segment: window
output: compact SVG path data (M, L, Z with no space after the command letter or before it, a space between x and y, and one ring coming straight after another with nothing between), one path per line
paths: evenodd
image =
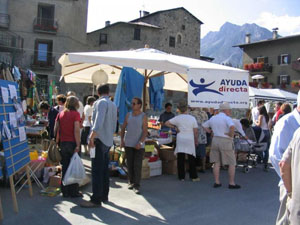
M182 38L181 34L178 34L177 37L177 44L181 44L182 40Z
M286 85L290 84L290 76L288 75L280 75L279 77L278 75L278 80L277 84L280 85Z
M278 64L281 65L286 65L291 63L291 56L288 54L280 54L282 55L278 56Z
M141 29L139 28L134 28L134 40L140 40Z
M183 25L181 26L182 30L185 30L185 25Z
M175 47L175 37L171 36L169 38L169 46L171 47Z
M38 7L37 23L45 27L49 27L53 26L54 22L54 5L43 4L39 4Z
M107 35L108 34L100 33L99 43L100 45L103 44L107 44Z
M34 64L42 66L48 66L52 65L52 54L53 44L52 40L36 40L35 43L34 63Z
M253 62L254 60L254 63L266 63L264 64L268 63L268 57L264 57L260 56L261 57L254 58Z

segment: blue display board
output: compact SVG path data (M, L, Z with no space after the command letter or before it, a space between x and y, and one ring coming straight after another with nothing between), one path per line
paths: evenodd
M19 106L21 109L20 95L18 85L17 83L3 80L0 80L0 124L1 142L3 146L4 150L4 154L6 165L7 175L10 176L16 173L30 162L29 151L27 139L26 132L24 137L24 132L20 132L20 130L25 131L25 125L24 116L22 119L18 119L16 106ZM14 95L10 85L16 86L15 87L17 97L13 100L10 96ZM10 132L11 136L9 139L5 133L5 126ZM15 118L14 123L10 122L11 118ZM16 117L11 117L10 113L14 114Z

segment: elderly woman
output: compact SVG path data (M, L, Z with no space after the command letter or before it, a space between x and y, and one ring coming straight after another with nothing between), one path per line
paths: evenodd
M58 136L62 159L61 161L62 167L62 179L64 178L65 174L70 163L71 158L75 152L79 152L80 146L80 115L77 111L79 105L77 97L73 96L69 96L66 101L64 110L57 115L56 122L56 132L58 132ZM79 184L74 184L63 186L65 185L61 184L61 190L64 197L82 197L82 193L79 192Z
M192 181L201 181L198 177L196 169L195 148L198 144L198 125L196 120L193 116L189 115L188 116L187 105L185 101L181 101L178 106L178 109L181 115L176 116L165 123L165 125L169 127L177 130L178 132L176 140L176 145L175 154L177 154L177 160L178 176L179 180L184 181L185 177L185 155L188 154L189 168L189 176Z
M122 126L121 133L121 147L125 147L125 152L127 160L128 174L129 182L128 189L133 189L136 194L140 194L140 185L142 165L142 161L144 157L145 150L144 148L144 144L147 134L147 117L145 113L141 111L142 105L142 100L136 97L132 99L132 112L127 113L125 120Z

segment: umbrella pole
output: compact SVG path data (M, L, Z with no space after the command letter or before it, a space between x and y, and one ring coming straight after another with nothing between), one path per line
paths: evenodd
M92 96L94 96L95 95L94 90L94 84L92 84L92 90L93 88L92 92Z
M143 90L143 112L147 111L146 110L146 91L148 78L147 74L147 70L145 70L145 75L144 73L145 76Z

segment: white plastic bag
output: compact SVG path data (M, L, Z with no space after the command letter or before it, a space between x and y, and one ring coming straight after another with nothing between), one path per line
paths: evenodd
M68 185L78 183L79 185L83 182L84 182L86 175L84 167L80 157L79 156L77 152L75 152L72 157L69 165L63 180L63 185Z

